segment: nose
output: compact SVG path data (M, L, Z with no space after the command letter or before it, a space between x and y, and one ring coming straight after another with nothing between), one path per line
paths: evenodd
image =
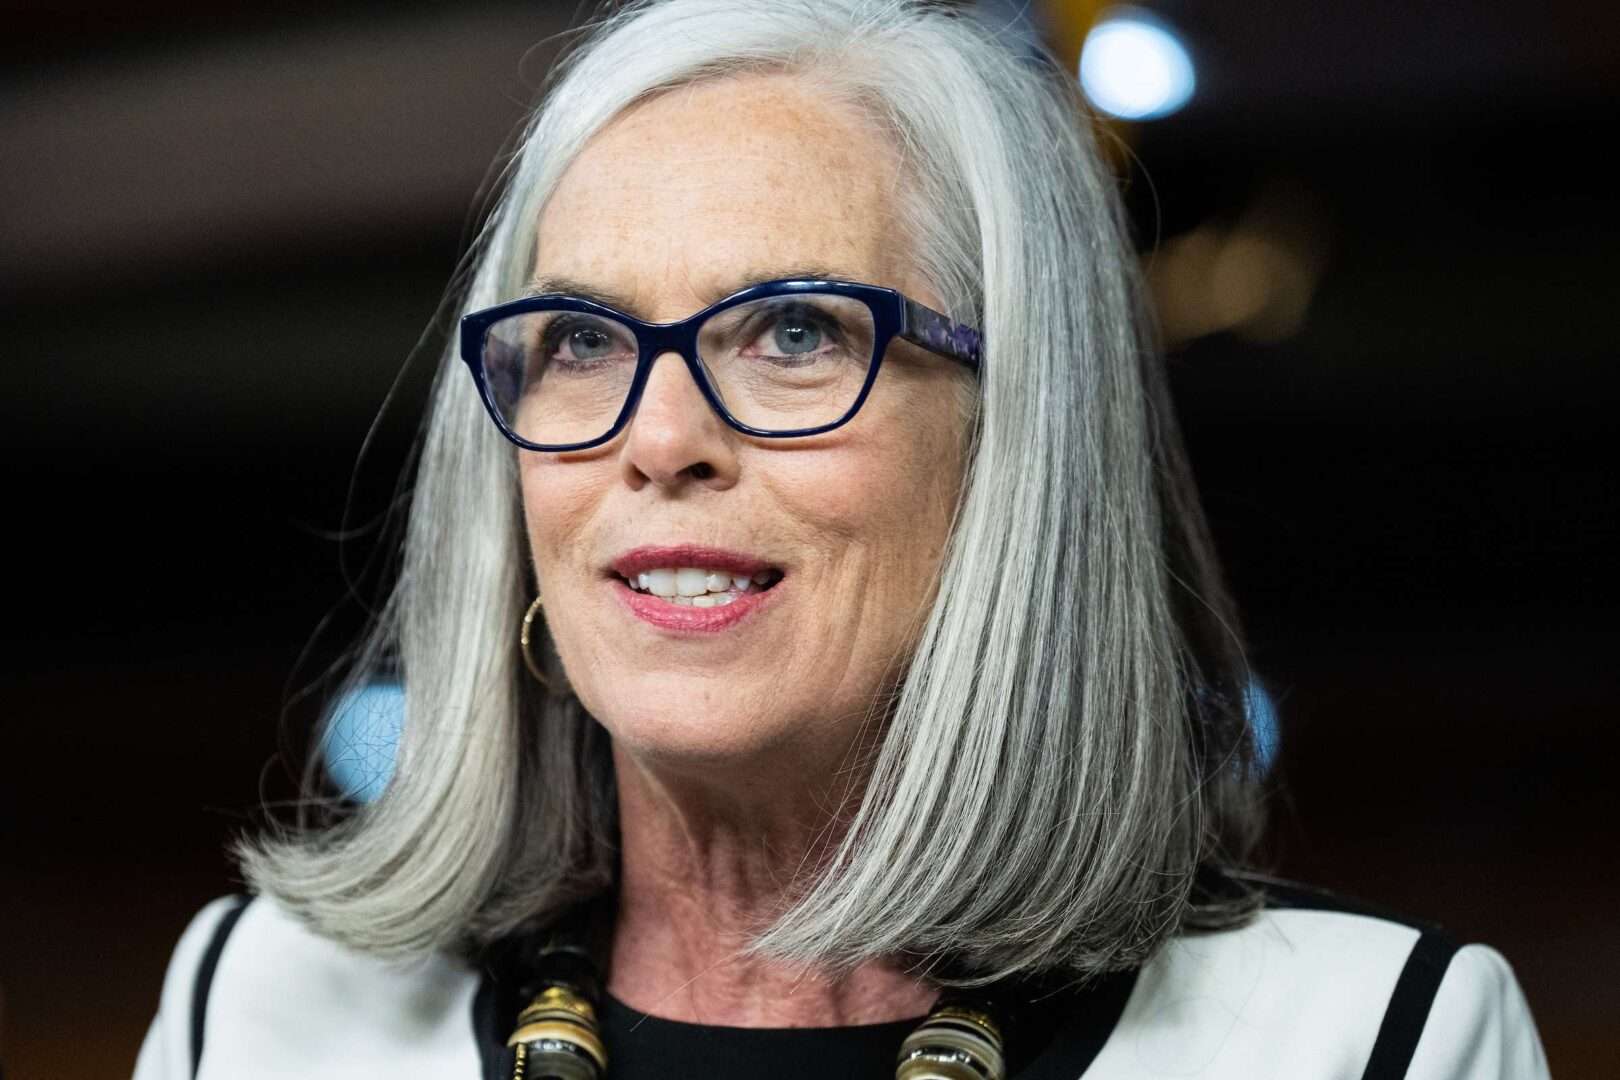
M737 437L711 407L677 352L666 352L655 357L620 454L626 481L636 488L649 483L670 491L691 484L717 489L729 488L737 481Z

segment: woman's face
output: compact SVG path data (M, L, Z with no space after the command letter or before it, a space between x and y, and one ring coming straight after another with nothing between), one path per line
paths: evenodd
M935 585L962 474L967 396L953 364L896 339L864 407L850 423L828 434L795 440L758 440L736 433L712 412L677 354L658 357L631 425L604 447L568 454L519 453L525 519L548 625L574 692L632 759L708 779L731 767L765 785L797 770L835 769L873 703L895 684ZM940 303L915 276L894 215L899 169L892 149L857 112L817 100L786 76L746 76L666 92L627 111L597 135L568 169L540 217L535 278L570 280L634 303L629 313L656 322L678 320L747 285L817 267L836 277L896 288L933 307ZM639 591L641 572L711 570L708 587L736 592L736 578L758 576L743 599L702 608Z

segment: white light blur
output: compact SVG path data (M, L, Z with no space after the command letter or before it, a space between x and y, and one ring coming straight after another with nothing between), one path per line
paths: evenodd
M1083 92L1096 107L1109 115L1128 120L1160 119L1186 105L1197 85L1191 57L1182 41L1165 22L1141 8L1116 6L1105 11L1085 39L1079 65L1079 76Z

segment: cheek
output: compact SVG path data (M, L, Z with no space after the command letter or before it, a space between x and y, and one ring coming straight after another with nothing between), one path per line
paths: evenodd
M519 463L523 519L534 573L544 604L542 611L546 632L563 665L568 680L584 701L601 680L594 671L601 651L592 645L601 635L582 614L590 610L587 590L599 580L588 560L578 556L590 550L589 531L612 480L612 471L600 462L561 462L538 455L523 455L528 459ZM586 708L599 707L601 702L586 700Z
M820 542L834 575L882 607L908 611L931 596L961 482L961 456L952 429L946 437L928 437L929 427L910 426L898 419L874 428L872 433L782 478L780 503L797 508L801 526Z
M566 579L561 573L567 552L581 548L578 542L610 480L596 463L559 463L535 456L520 463L520 481L525 528L535 569L543 583L547 578Z

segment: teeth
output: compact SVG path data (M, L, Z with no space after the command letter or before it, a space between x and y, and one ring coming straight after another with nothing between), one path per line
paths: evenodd
M705 594L693 597L677 596L666 598L672 603L678 606L705 608L724 606L734 602L739 594L727 592L725 593Z
M773 580L778 575L769 570L750 576L729 574L700 568L681 567L657 569L639 572L626 582L633 588L683 605L709 607L732 602L739 595Z

